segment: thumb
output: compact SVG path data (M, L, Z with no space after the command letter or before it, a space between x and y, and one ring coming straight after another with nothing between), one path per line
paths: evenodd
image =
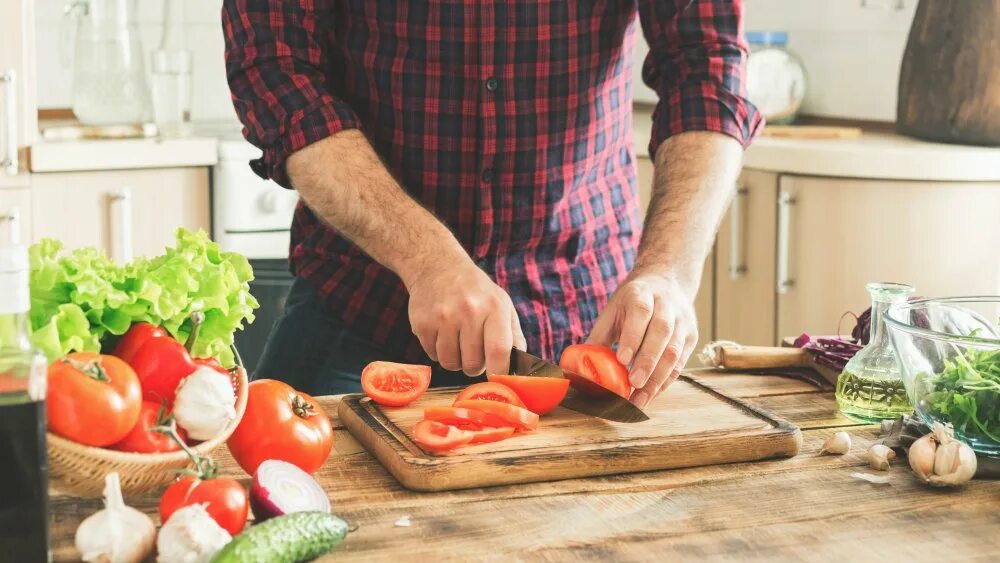
M594 325L586 342L589 344L608 346L612 346L618 337L617 316L617 308L614 304L610 304L598 317Z
M522 351L527 351L527 344L520 325L519 317L514 307L511 307L511 323L513 338L513 347Z

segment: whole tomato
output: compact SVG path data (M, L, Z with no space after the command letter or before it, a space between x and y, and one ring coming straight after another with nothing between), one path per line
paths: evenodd
M71 353L55 361L48 369L47 408L48 428L55 434L81 444L100 447L108 446L122 440L132 430L139 418L142 401L142 392L138 378L132 368L120 358L89 352Z
M276 459L292 463L308 473L314 473L326 460L333 446L333 435L331 422L313 397L298 392L286 383L274 380L261 379L251 382L248 387L248 398L245 415L227 443L234 458L247 473L253 475L259 464L268 459Z
M180 445L165 433L154 429L170 423L170 414L165 405L151 401L143 401L138 421L124 439L112 445L112 449L129 452L150 453L180 451ZM181 440L186 440L186 433L182 428L176 427L177 434Z
M249 499L246 491L240 483L233 479L221 478L200 479L194 476L189 475L182 477L167 488L162 497L159 507L161 522L165 523L177 509L194 504L204 504L207 512L220 526L234 536L244 528L249 510Z

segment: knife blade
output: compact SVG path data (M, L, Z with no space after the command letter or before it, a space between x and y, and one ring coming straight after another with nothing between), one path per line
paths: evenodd
M571 386L560 406L588 415L617 422L634 423L650 419L644 412L626 399L609 391L606 395L598 397L585 394L578 391ZM565 379L565 371L560 367L533 355L515 348L511 350L510 363L510 373L516 375L538 377L549 377Z

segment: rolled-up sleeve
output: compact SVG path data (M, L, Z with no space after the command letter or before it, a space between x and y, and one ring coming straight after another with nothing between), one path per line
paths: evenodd
M743 0L639 0L640 21L650 49L642 68L643 81L658 94L659 100L654 111L649 151L653 156L661 142L673 135L687 131L714 131L729 135L746 147L763 125L763 119L746 96L745 77L748 48L743 37L742 22Z
M328 89L324 67L328 62L325 41L332 17L331 0L224 0L222 15L226 49L225 57L227 76L235 109L244 127L244 137L263 151L262 159L252 161L251 166L258 175L269 178L286 187L291 187L285 169L285 161L295 151L345 129L360 128L359 119L350 106Z

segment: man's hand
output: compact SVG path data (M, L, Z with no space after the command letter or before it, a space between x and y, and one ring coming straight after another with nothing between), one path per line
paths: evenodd
M677 378L677 370L683 367L692 352L698 337L693 304L704 264L726 205L732 193L742 156L741 147L733 138L718 133L695 131L676 135L659 144L655 157L655 174L652 196L634 269L614 294L595 324L589 341L607 345L618 344L618 360L627 365L631 364L630 383L637 389L630 400L639 407L643 407Z
M462 371L471 377L484 373L506 373L512 345L524 350L525 342L516 311L508 295L466 257L453 266L436 265L430 271L417 276L409 285L409 314L412 330L429 356L447 370Z
M697 326L693 304L694 292L670 276L656 273L643 273L634 271L618 289L596 322L588 342L608 346L618 343L617 356L620 362L631 367L629 377L631 385L636 388L631 398L632 402L641 408L676 379L680 368L684 366L691 354L698 339Z

